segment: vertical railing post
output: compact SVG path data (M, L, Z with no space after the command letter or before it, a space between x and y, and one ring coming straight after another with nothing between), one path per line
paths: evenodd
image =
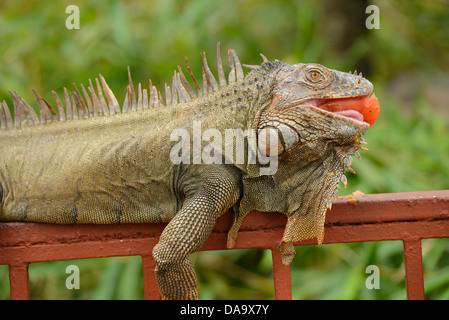
M11 300L29 300L29 284L28 267L28 263L23 263L16 265L9 265L10 294Z
M418 239L404 239L403 242L404 250L405 268L406 284L407 294L407 298L411 300L424 300L425 298L424 288L423 271L422 254L421 239L417 238Z
M274 293L276 300L292 300L291 283L291 273L290 266L283 266L282 261L281 255L276 248L270 249L272 254L273 268Z
M144 292L146 300L161 300L161 297L158 288L154 270L155 270L155 262L151 254L147 255L142 255L143 276L144 278Z

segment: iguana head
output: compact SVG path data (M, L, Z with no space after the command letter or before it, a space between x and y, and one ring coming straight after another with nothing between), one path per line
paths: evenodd
M271 108L279 110L288 107L293 107L299 105L306 105L330 112L329 116L336 118L340 117L344 117L359 121L360 125L365 124L372 125L380 112L375 98L367 100L373 91L373 87L371 83L360 74L355 73L346 73L330 69L318 64L297 64L295 65L286 65L279 70L276 74L275 81L276 84L273 90L273 99Z
M345 73L330 69L318 64L300 64L290 65L279 61L266 63L252 72L256 73L269 70L272 81L270 100L257 111L253 126L259 130L270 128L273 135L277 135L277 148L273 150L266 146L259 145L259 151L278 158L277 172L270 176L261 176L249 166L247 174L243 176L244 192L239 211L245 216L247 210L256 210L264 212L278 211L287 214L288 220L280 248L285 258L293 253L284 244L317 237L318 243L323 242L325 214L335 198L336 189L340 181L347 183L343 173L351 170L352 156L360 157L358 150L362 148L364 132L375 122L379 113L379 103L373 94L373 85L360 74ZM292 257L287 257L284 262L290 262ZM260 190L266 191L260 196Z
M277 150L272 150L259 141L259 150L268 155L291 159L291 148L303 148L301 155L309 160L322 157L330 142L334 143L339 146L347 146L360 145L364 133L375 121L379 113L379 105L377 99L373 93L373 85L359 73L346 73L330 69L318 64L299 64L293 65L283 64L275 74L269 103L259 110L255 125L258 130L269 129L277 133ZM289 156L282 156L289 153Z

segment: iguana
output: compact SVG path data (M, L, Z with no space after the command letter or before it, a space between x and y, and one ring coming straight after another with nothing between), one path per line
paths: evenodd
M188 82L180 66L174 74L171 88L165 83L165 98L149 80L149 89L135 88L128 67L129 83L122 109L101 73L87 88L74 86L73 90L64 89L64 104L55 92L56 108L35 91L39 114L14 91L10 91L14 106L14 118L4 100L0 106L0 221L13 221L70 224L154 223L159 221L168 223L153 250L156 277L162 299L194 299L198 297L196 275L188 256L202 247L219 216L231 209L234 213L234 221L228 236L228 248L234 247L239 228L245 216L253 210L284 213L289 218L279 248L284 264L289 264L294 256L293 242L316 237L319 244L323 241L325 213L332 204L339 181L346 183L344 172L350 169L352 155L358 157L364 143L363 134L377 118L379 107L372 84L360 74L335 71L318 64L288 64L279 60L269 61L264 55L262 65L246 65L251 71L245 76L240 62L234 50L228 50L230 72L226 80L218 43L217 48L218 82L209 68L205 53L201 54L202 68L202 88L193 74L187 59L187 68L192 80ZM229 160L223 150L229 140L219 141L217 134L225 135L229 129L242 133L240 147L244 149L244 161L236 161L237 151ZM250 157L252 152L276 160L276 169L268 174L260 173L267 165ZM215 160L208 163L194 158L196 151ZM195 135L195 124L203 136L179 141L179 137ZM271 130L262 138L258 133L267 128ZM205 137L206 130L215 130L215 135ZM191 153L178 158L186 150ZM173 132L181 132L177 139Z

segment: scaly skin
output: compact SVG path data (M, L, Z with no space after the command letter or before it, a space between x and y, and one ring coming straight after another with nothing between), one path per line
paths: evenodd
M316 108L310 100L371 95L372 85L361 76L335 71L316 64L289 65L279 61L263 63L243 78L238 60L230 51L238 81L226 84L219 67L220 88L216 87L207 66L203 69L206 94L164 107L150 108L132 101L134 89L130 83L124 109L137 109L112 115L94 116L86 112L78 120L50 121L53 111L41 97L37 95L41 113L40 123L27 106L15 96L16 129L8 121L8 112L0 107L0 220L52 223L138 223L169 222L153 251L159 288L163 299L194 299L198 297L196 276L188 256L202 247L218 217L230 209L234 208L234 223L228 238L228 246L233 247L243 218L252 210L285 213L289 219L279 249L287 265L295 256L292 242L315 237L322 242L324 218L338 183L348 168L348 158L359 149L369 124ZM201 132L216 128L224 138L226 129L253 129L272 128L279 147L270 154L278 158L278 170L270 175L260 175L262 164L249 162L228 164L174 164L169 156L175 142L170 140L170 134L181 127L194 137L193 120L201 122ZM90 103L96 113L101 99L84 100L75 93L69 95L79 111ZM174 82L182 101L189 90L182 77ZM152 104L160 104L154 90L150 87ZM115 98L108 99L109 110L113 110ZM197 147L194 141L190 141L191 150ZM103 84L106 96L109 88ZM139 102L143 94L139 87ZM208 143L202 141L201 150ZM66 104L66 116L70 112Z

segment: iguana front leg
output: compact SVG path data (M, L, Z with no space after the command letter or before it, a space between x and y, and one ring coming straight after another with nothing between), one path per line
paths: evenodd
M200 176L206 176L195 183L198 187L191 196L187 197L181 209L164 230L157 245L153 248L153 256L156 262L156 277L160 293L163 299L197 299L198 295L196 275L188 256L192 253L200 249L208 237L216 222L217 218L235 204L240 196L240 188L237 170L228 167L213 168L205 168Z

